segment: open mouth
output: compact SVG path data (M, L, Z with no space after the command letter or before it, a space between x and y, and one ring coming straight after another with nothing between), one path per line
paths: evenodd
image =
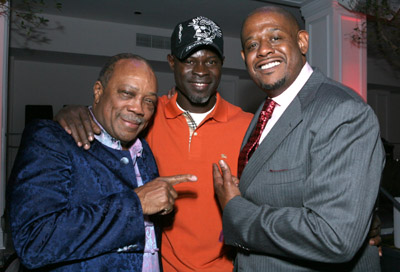
M203 91L209 88L209 83L201 82L192 82L190 83L193 89L199 91Z
M200 88L205 87L209 84L207 83L194 82L190 83L195 86Z
M280 64L282 63L279 61L274 61L272 62L271 62L258 66L258 69L263 70L270 69L279 65Z

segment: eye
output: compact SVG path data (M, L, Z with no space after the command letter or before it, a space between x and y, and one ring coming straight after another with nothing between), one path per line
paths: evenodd
M184 63L192 65L194 64L194 61L190 59L186 59L184 62Z
M133 96L133 94L132 93L125 90L121 90L120 93L123 98L129 98Z
M270 39L273 41L277 41L281 40L281 37L277 36L274 36Z
M255 42L251 42L253 43L249 43L247 46L247 50L251 51L252 50L256 48L258 44Z
M157 102L157 101L154 97L144 97L143 102L148 106L154 108Z

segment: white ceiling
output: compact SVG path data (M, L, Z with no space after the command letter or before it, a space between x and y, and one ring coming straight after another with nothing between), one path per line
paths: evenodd
M57 1L62 3L61 12L52 7L43 8L43 13L58 14L63 16L67 16L120 23L139 25L171 29L179 22L200 15L208 17L218 23L226 36L235 37L239 37L239 33L242 22L248 13L258 7L270 4L284 6L291 10L300 21L302 19L298 8L311 0L288 0L274 1L254 0L58 0ZM51 0L45 1L50 7L56 0ZM14 0L13 5L23 0ZM141 11L140 15L134 14Z

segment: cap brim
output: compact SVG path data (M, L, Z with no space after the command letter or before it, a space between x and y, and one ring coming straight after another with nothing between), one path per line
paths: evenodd
M186 51L185 49L183 50L181 50L180 54L179 54L175 56L179 58L177 59L183 60L187 58L195 52L202 49L206 49L208 48L212 50L218 54L221 59L223 58L223 53L220 49L220 47L213 43L211 44L196 44L196 42L185 46L185 48L187 48L193 46L190 50Z

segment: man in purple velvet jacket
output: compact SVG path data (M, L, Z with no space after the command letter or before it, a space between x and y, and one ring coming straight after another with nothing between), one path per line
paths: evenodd
M186 175L170 177L158 177L158 172L152 152L146 142L139 135L151 120L157 103L157 82L154 74L146 60L134 54L120 54L113 57L106 63L93 87L94 100L91 112L103 131L88 151L77 147L73 139L63 128L53 121L43 120L32 123L25 129L18 154L10 177L8 195L11 229L15 249L23 264L29 268L38 268L43 271L161 271L158 250L160 248L159 229L153 222L154 217L163 215L171 212L177 194L173 187L177 183L196 180L196 176Z

